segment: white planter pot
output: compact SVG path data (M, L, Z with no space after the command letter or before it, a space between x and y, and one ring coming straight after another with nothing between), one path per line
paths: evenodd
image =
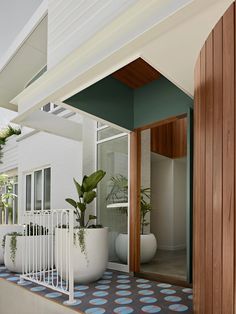
M16 236L16 248L14 262L12 258L11 247L11 236L6 236L5 248L4 259L4 263L8 270L18 273L22 273L23 269L23 260L24 262L24 271L29 272L33 270L35 271L39 271L43 269L47 269L51 265L52 241L52 236L40 236L30 236L25 238L24 236ZM22 254L25 254L24 261ZM49 259L48 256L48 251L49 253Z
M108 260L108 228L101 228L97 229L85 229L84 240L85 238L85 252L87 253L82 252L79 244L78 235L79 229L74 229L74 242L72 255L72 259L74 270L74 281L77 283L87 283L95 281L101 278L107 266ZM65 279L67 270L66 265L68 265L68 250L67 246L68 242L68 230L64 229L56 228L55 235L55 265L59 272L59 276L61 273L63 279Z
M151 233L146 235L141 235L141 263L147 263L151 261L155 255L157 248L157 242L154 234ZM127 263L128 249L128 235L126 234L119 234L116 240L115 246L116 248L116 253L118 257L123 263Z
M4 250L2 246L2 242L5 235L9 233L16 232L23 232L23 226L21 225L11 224L7 224L5 225L0 225L0 264L3 264L4 262Z

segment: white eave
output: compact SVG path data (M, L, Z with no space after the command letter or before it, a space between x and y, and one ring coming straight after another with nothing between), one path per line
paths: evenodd
M44 0L27 23L18 35L9 48L0 60L0 107L6 108L14 111L18 110L17 106L11 103L10 100L22 91L28 81L45 65L47 57L46 38L43 38L42 33L44 33L47 37L47 22L46 20L48 1Z
M140 56L149 62L164 75L188 94L193 96L193 75L195 62L202 45L213 27L233 0L207 0L189 1L185 0L173 1L168 0L156 1L140 1L115 20L90 40L45 74L11 101L13 105L18 105L19 116L13 121L20 124L28 115L49 102L63 101L101 79Z

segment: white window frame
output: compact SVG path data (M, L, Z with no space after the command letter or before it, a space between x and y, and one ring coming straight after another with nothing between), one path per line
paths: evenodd
M52 189L51 184L52 180L52 167L49 165L46 166L37 168L36 168L28 172L25 172L23 176L24 184L24 210L25 212L36 211L35 206L35 182L34 178L35 176L35 172L40 171L42 171L42 193L41 197L42 197L41 209L37 210L38 211L46 210L44 208L44 170L50 168L50 174L51 172L50 181L50 207L49 211L51 208L51 198L52 192L51 194ZM27 175L31 175L31 210L29 211L26 210L26 179Z
M98 171L98 148L99 144L123 137L128 137L128 187L129 185L128 192L128 203L125 203L125 206L127 206L128 210L127 220L128 244L127 264L123 264L118 262L108 262L108 268L116 270L125 272L129 272L130 266L130 213L130 133L129 131L125 132L124 133L124 129L121 129L119 127L115 127L112 125L104 125L100 127L98 127L98 123L97 122L96 135L96 168ZM109 127L116 128L121 131L120 132L120 133L113 136L108 137L101 140L98 140L98 132L105 129ZM96 204L95 215L99 215L98 211L97 210L97 201ZM121 205L120 203L119 206Z

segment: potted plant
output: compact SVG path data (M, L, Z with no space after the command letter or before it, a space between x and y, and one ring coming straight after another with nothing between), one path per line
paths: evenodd
M154 234L146 232L145 228L151 223L146 219L148 213L150 213L152 209L150 201L150 194L151 190L148 186L147 188L141 188L140 195L141 195L140 206L140 235L141 233L140 242L140 247L141 255L140 257L141 263L147 263L151 261L155 255L157 248L157 242ZM108 203L128 203L128 179L124 176L120 174L111 178L111 189L106 199ZM127 263L128 249L128 235L123 233L118 235L115 243L116 253L118 257L123 263ZM127 214L127 207L117 207L121 212Z
M87 205L92 203L96 197L96 190L98 183L102 180L106 173L101 170L99 170L88 176L84 176L81 184L74 179L74 182L78 196L78 200L67 198L66 200L74 209L76 224L74 227L74 242L72 255L74 271L74 281L78 283L89 283L98 280L103 274L107 266L108 258L108 229L101 226L101 225L92 224L90 223L98 218L93 215L87 215ZM66 274L67 257L65 253L66 251L66 246L68 239L68 228L56 228L55 235L55 254L62 257L62 262L56 262L56 267L65 279Z
M13 213L12 208L12 204L13 200L18 196L13 193L13 189L14 179L9 178L9 176L5 174L1 174L3 175L0 175L0 221L2 221L4 217L2 217L3 215L2 214L5 208L7 210L10 217L11 217ZM22 232L24 228L20 225L14 224L0 224L0 243L1 243L5 235L12 232ZM4 251L1 245L0 246L0 265L4 263Z
M2 246L4 250L4 263L8 270L17 273L22 273L23 271L30 272L34 269L34 271L39 271L43 269L47 269L51 263L51 248L50 248L52 241L48 241L48 229L42 226L30 224L23 227L24 231L20 232L12 232L4 236L2 243ZM22 255L25 251L25 260Z

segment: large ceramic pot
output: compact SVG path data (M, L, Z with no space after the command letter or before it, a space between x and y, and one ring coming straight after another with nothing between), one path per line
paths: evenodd
M84 246L81 248L79 240L79 229L74 229L74 239L73 250L71 256L74 269L74 281L77 283L87 283L95 281L101 278L107 266L108 260L108 228L99 228L97 229L85 229L83 237L84 237ZM67 273L67 266L69 262L68 255L68 239L69 234L67 229L56 228L55 235L55 254L56 260L55 262L56 268L62 276L63 279L66 279ZM57 256L62 257L62 259L58 258L57 260Z
M12 236L7 234L5 244L4 262L7 269L13 272L20 273L24 272L39 271L44 269L47 270L51 266L52 246L52 236L43 235L37 236L26 236L28 237L20 236L16 236L14 241L16 246L12 246Z
M141 244L141 263L147 263L151 261L155 255L156 254L157 246L157 242L154 234L150 233L150 234L141 235L141 241L140 246ZM119 234L116 240L115 245L116 249L116 253L118 257L123 263L127 263L128 249L128 235L126 234Z
M23 232L23 227L22 225L10 224L2 224L4 225L0 225L0 265L4 263L4 250L2 246L2 242L5 235L9 233L16 232Z

